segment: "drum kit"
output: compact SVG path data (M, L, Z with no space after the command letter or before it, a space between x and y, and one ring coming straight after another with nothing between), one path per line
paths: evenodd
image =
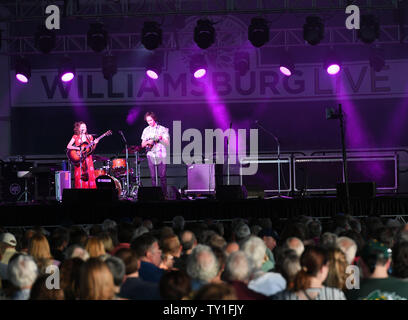
M145 154L141 153L145 150L139 146L130 146L128 149L129 154L133 153L135 156L135 168L131 168L129 164L126 163L126 158L115 157L109 158L96 155L93 155L93 160L104 163L101 167L94 170L96 182L98 188L113 188L117 190L119 199L136 199L138 190L141 185L140 164L145 159ZM125 153L125 149L122 153ZM131 162L129 158L129 162Z

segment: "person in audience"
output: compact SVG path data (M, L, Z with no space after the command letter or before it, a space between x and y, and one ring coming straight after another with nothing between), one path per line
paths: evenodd
M109 268L105 262L98 258L90 258L82 264L80 271L79 296L81 300L110 300L114 299L115 295L115 288L113 276Z
M95 258L103 256L107 255L106 254L105 248L103 244L102 240L96 237L90 237L87 242L85 248L85 249L89 254L90 258Z
M332 248L328 250L328 261L329 269L327 277L324 283L326 286L341 289L344 293L346 290L346 280L348 276L346 272L347 267L349 264L343 251L338 248Z
M64 254L64 250L66 249L69 243L69 231L64 228L59 228L55 229L53 233L52 234L50 241L51 247L51 253L53 257L57 260L61 262L63 262L65 258Z
M191 254L192 250L196 247L198 243L196 237L194 233L188 230L184 230L181 234L180 242L182 247L182 252L179 258L176 258L174 264L174 268L184 270L186 270L188 256Z
M111 254L111 253L114 249L115 246L114 245L112 237L109 232L105 231L97 235L97 237L102 241L104 248L104 249L107 254Z
M225 249L225 253L227 257L232 253L240 250L239 244L236 242L231 242L229 243L228 243Z
M400 243L396 243L392 249L392 276L396 278L403 279L408 279L408 242L398 242Z
M84 262L81 258L76 257L76 258L65 259L63 263L61 264L60 269L60 287L64 292L64 296L65 300L79 300L79 295L80 271L81 267Z
M213 280L212 282L215 283L221 283L225 281L222 279L222 275L224 271L225 267L226 260L226 256L224 252L221 248L217 247L210 247L216 257L218 264L218 271L217 275Z
M212 282L217 276L219 272L219 265L217 259L215 255L210 247L205 245L200 244L195 247L190 255L189 255L187 263L187 274L191 277L192 281L192 290L196 291L205 284Z
M357 245L355 241L350 238L343 236L341 236L337 238L336 243L338 248L345 254L348 265L352 265L355 259L357 251Z
M84 261L86 261L88 258L89 260L89 254L82 246L77 244L73 244L68 247L65 252L65 259L79 258Z
M218 234L214 234L209 240L208 244L211 248L215 248L216 247L222 250L224 250L227 244L224 238Z
M173 271L166 272L161 279L159 285L160 295L162 299L167 300L183 300L188 298L191 292L191 279L185 271L181 270L171 270Z
M118 231L118 238L119 244L111 251L112 255L116 255L115 254L119 249L124 248L130 248L130 244L132 240L134 237L134 229L132 225L132 224L124 222L123 222L119 224Z
M287 289L292 289L294 286L294 282L297 274L301 269L300 261L300 257L298 255L294 250L290 249L286 249L282 254L282 260L280 264L281 264L277 271L279 271L285 279L287 283Z
M100 257L107 265L113 276L115 293L115 299L117 299L120 291L121 286L123 283L125 278L125 274L126 268L124 262L119 258L115 256L110 256L106 255L104 256L100 256Z
M172 227L174 231L175 234L178 235L184 230L185 222L184 218L181 216L175 216L172 220Z
M327 277L329 269L327 252L325 248L314 246L307 246L304 251L300 259L301 269L296 275L293 288L282 291L271 297L272 299L279 300L346 300L344 293L341 290L324 286L323 284Z
M125 268L125 276L124 281L121 286L120 291L118 296L123 299L136 300L160 300L160 296L158 283L143 281L139 276L140 260L134 251L127 248L123 248L117 251L116 256L124 262Z
M273 252L272 252L275 248L277 243L276 241L278 237L276 233L271 229L261 229L258 235L264 242L266 246L266 254L268 258L267 261L264 262L262 266L262 271L267 272L273 270L275 267L275 258Z
M223 283L212 283L202 286L195 294L193 300L237 300L237 297L234 288L227 284Z
M3 264L7 265L10 259L17 251L16 249L17 243L16 237L11 233L2 233L0 236L0 258L1 258L0 262Z
M227 259L225 270L225 278L228 283L235 289L236 295L238 300L262 300L267 299L265 295L258 293L248 288L248 284L253 270L253 263L246 254L242 251L237 251L232 253L231 253Z
M327 249L331 248L335 248L337 245L337 238L338 238L337 234L330 232L326 232L322 234L321 240L320 242L321 246Z
M47 287L47 280L49 276L50 275L42 275L38 276L31 288L29 300L64 300L64 293L63 289L57 288L51 288L51 289Z
M131 249L134 250L138 257L140 257L141 262L139 270L139 275L142 280L158 283L164 272L164 270L159 268L161 261L162 250L159 247L157 238L156 238L149 234L145 234L133 240L131 244Z
M285 289L286 287L286 281L281 274L274 272L266 272L262 271L262 266L264 262L267 258L266 253L266 246L263 240L258 237L252 236L243 242L241 246L241 250L245 252L252 261L254 265L253 271L251 276L251 280L248 284L248 288L264 295L269 296L274 294Z
M179 241L178 236L173 234L168 236L163 239L162 239L160 247L162 251L162 261L160 265L160 268L167 270L173 269L175 259L180 258L182 250L182 247Z
M391 249L384 244L374 239L368 242L362 252L360 263L363 274L363 279L361 280L359 289L352 289L347 291L347 298L353 300L404 300L408 299L408 284L403 280L388 276L389 271L391 264L391 260L392 254Z
M10 299L13 300L28 300L30 296L30 292L32 287L39 274L37 265L34 260L31 256L25 254L17 253L10 258L8 265L7 274L7 278L15 288L15 291L11 294Z
M88 236L85 230L84 231L81 227L75 226L70 229L70 237L69 235L70 241L70 245L78 245L84 247L85 247L88 237Z
M299 257L301 256L304 250L304 246L303 241L298 238L294 237L290 237L286 239L285 244L285 248L293 250L297 253Z
M37 264L40 273L42 274L46 273L48 266L52 265L59 266L61 261L54 260L51 254L49 243L46 237L42 234L37 233L31 237L28 250L29 255L33 257Z
M321 234L322 230L322 226L319 220L315 219L310 221L309 222L306 226L307 226L308 241L304 243L306 243L312 245L319 245L320 241Z

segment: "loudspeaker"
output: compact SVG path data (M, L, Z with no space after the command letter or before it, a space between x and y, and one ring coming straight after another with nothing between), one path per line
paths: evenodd
M350 198L368 199L373 198L375 197L376 193L376 183L374 182L352 182L354 183L349 183L349 192ZM346 187L345 183L338 183L336 188L337 192L337 197L340 199L346 199Z
M235 200L246 199L247 197L247 191L244 185L225 185L221 186L217 186L216 189L216 199L219 200Z
M85 189L63 189L63 195L62 200L63 204L84 204L82 205L92 204L109 203L118 200L118 195L115 190Z
M144 202L149 201L159 201L164 200L164 196L161 187L140 187L138 191L138 201Z
M188 190L195 191L213 191L215 187L215 174L214 170L215 166L214 164L193 164L189 166L188 165L187 174L188 186Z
M58 171L56 172L55 173L55 180L56 200L58 201L62 201L63 191L65 189L71 189L71 172L69 171Z

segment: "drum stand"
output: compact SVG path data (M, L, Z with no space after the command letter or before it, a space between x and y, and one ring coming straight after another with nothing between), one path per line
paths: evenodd
M135 183L132 187L131 193L130 194L135 198L133 199L137 199L139 189L141 186L141 171L139 161L139 152L137 151L135 151L135 179L136 179Z

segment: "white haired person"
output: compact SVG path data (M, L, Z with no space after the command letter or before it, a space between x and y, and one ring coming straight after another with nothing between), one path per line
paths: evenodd
M192 281L191 282L192 290L195 291L201 288L202 286L215 280L218 274L219 270L219 264L217 259L215 255L210 247L206 245L198 244L193 250L187 261L187 274L191 277Z
M39 273L37 265L32 257L28 255L24 254L16 254L9 260L8 267L8 279L13 285L17 289L10 298L13 300L29 300L31 288L37 278Z
M252 236L245 240L241 246L241 250L245 252L252 261L254 265L253 271L251 275L251 279L248 284L248 288L261 294L268 296L272 295L286 288L286 281L281 274L274 272L265 272L261 269L263 264L267 258L266 253L266 246L263 240L258 237Z

